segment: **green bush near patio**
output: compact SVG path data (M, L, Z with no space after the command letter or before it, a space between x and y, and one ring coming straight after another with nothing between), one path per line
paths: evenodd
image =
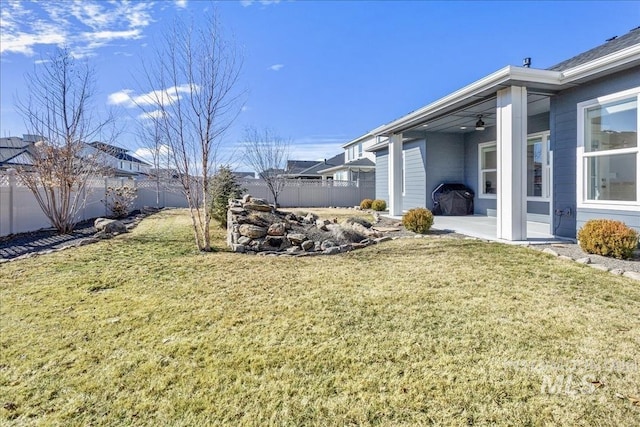
M305 258L247 256L226 251L223 231L214 226L215 252L206 254L194 251L188 213L177 209L147 217L132 233L67 251L0 265L0 425L565 425L636 426L640 411L632 399L640 393L640 288L636 282L520 247L452 238L399 239L341 255Z

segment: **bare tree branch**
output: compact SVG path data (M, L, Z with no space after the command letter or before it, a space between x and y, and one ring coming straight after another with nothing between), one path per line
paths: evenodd
M35 161L31 167L17 167L18 176L34 195L39 205L53 226L61 233L71 232L77 221L79 210L84 206L91 187L87 185L90 179L106 174L105 153L86 144L96 138L104 138L105 132L111 131L109 142L115 135L114 129L107 129L115 123L111 113L104 120L97 120L94 116L93 106L95 75L87 63L78 63L68 49L59 49L50 56L49 61L37 66L32 74L27 75L28 98L18 101L17 106L23 117L29 132L39 138L31 153Z
M259 175L266 183L269 190L273 197L276 208L278 205L278 198L286 183L286 167L289 154L290 141L279 136L274 130L266 128L261 131L253 127L246 127L244 138L245 160Z
M176 20L172 29L168 31L156 54L155 62L144 67L149 97L138 104L156 124L162 139L168 145L172 163L179 175L183 192L189 204L195 240L198 250L211 251L209 226L210 220L208 205L210 179L214 172L221 137L240 112L240 93L237 89L241 65L237 49L222 36L220 25L215 16L211 15L203 28L194 27L194 23Z

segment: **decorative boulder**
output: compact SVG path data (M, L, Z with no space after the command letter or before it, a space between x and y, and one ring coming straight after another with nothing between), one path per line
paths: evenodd
M322 251L325 251L330 248L338 246L337 245L334 241L330 240L326 240L321 243L320 247Z
M284 236L286 229L286 225L283 223L274 223L270 225L268 229L267 234L271 236Z
M102 232L111 234L116 233L126 233L127 231L126 226L120 221L111 219L103 218L97 218L94 223L94 226L98 232Z
M292 233L287 235L287 239L293 244L295 245L299 245L307 239L306 235L305 235L301 233Z
M308 251L310 251L313 247L314 249L314 242L311 240L307 240L303 242L302 242L301 246L303 250Z
M316 226L319 230L326 231L328 230L327 227L328 224L330 224L330 221L325 219L319 219L317 220L316 221Z
M244 204L244 208L250 210L260 211L265 212L271 212L272 208L264 199L252 198L251 197L250 201Z
M303 222L307 224L311 224L315 223L316 219L318 218L315 214L311 213L309 213L303 218Z
M243 224L239 226L239 233L244 236L254 239L258 238L263 237L267 234L267 228L249 224Z

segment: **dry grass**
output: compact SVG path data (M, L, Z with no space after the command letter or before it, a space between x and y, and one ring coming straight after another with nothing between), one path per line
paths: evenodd
M448 239L403 239L338 256L295 259L248 256L221 251L205 255L194 252L185 212L168 210L145 220L133 233L94 245L0 266L0 418L3 424L114 425L472 425L638 425L640 410L631 400L640 394L640 288L639 283L518 247ZM573 376L572 389L540 392L546 376Z

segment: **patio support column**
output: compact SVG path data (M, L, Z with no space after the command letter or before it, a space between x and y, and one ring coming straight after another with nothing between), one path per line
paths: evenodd
M496 131L497 143L497 180L498 184L497 201L497 238L515 241L527 239L526 170L527 106L527 91L525 87L512 86L497 92L497 127Z
M390 215L397 216L402 215L402 134L394 134L389 139L389 163L388 167L389 171L389 205L388 207Z

